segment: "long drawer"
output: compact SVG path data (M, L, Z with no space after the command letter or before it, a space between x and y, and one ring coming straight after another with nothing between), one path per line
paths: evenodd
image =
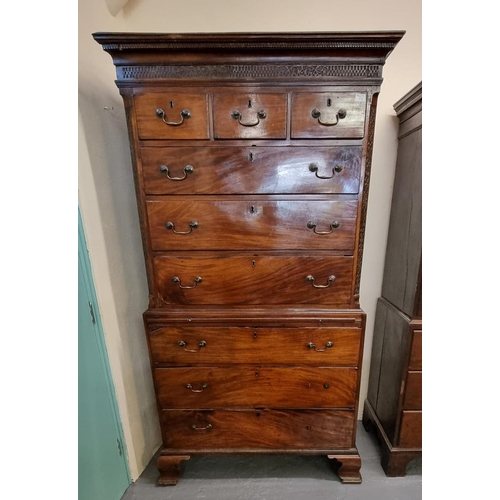
M278 408L294 408L298 407L313 408L331 407L354 408L358 374L358 370L349 368L322 368L292 367L283 368L254 366L244 367L238 365L230 368L209 367L157 368L155 374L157 397L161 408L185 409L206 408L253 408L257 407Z
M155 277L160 300L167 304L204 305L253 304L302 304L331 305L340 308L350 306L352 278L353 258L349 256L329 257L310 255L273 255L260 253L214 254L190 252L183 255L159 256L154 258Z
M405 448L422 448L422 411L415 411L405 410L407 411L402 411L400 432L398 446Z
M321 366L358 366L362 329L357 327L287 328L257 327L233 327L227 326L211 327L167 326L154 328L148 331L153 363L160 364L195 365L240 364L308 365Z
M404 396L403 405L403 409L408 410L422 410L422 371L408 371Z
M409 367L410 370L422 370L422 330L413 330L412 342L410 358Z
M334 193L356 194L359 189L362 150L362 146L319 147L315 148L299 147L229 147L195 147L146 147L140 149L145 192L152 195L173 194L267 194Z
M148 199L147 208L152 248L156 251L173 249L180 250L237 250L254 249L258 250L283 249L327 249L344 250L352 253L354 247L356 226L357 200L346 200L339 198L332 200L310 200L302 198L266 199L258 198L244 199L237 197L214 199L210 197L177 199Z
M255 452L269 450L323 450L349 448L353 445L354 412L339 410L224 410L206 411L188 410L181 411L173 410L163 410L160 415L164 447L173 450L209 450L221 452L232 450Z

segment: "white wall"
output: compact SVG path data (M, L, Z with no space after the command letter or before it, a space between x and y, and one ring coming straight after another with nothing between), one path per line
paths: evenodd
M132 478L136 479L160 444L160 438L146 346L141 316L147 305L147 290L124 112L121 98L114 83L115 71L111 59L91 37L91 33L97 31L194 32L229 31L324 31L407 30L406 35L387 60L378 108L361 286L361 305L368 315L360 401L366 398L376 301L380 295L397 147L397 121L392 105L421 80L421 0L342 0L217 0L130 0L116 17L111 16L104 0L79 0L79 71L80 157L79 196L110 359L128 451Z

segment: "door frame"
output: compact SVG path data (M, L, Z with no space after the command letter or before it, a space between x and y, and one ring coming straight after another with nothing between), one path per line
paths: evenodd
M93 326L97 343L100 363L104 369L106 387L108 394L108 398L111 404L112 415L117 435L121 443L122 449L122 457L125 470L129 485L132 483L129 465L127 447L124 436L117 399L106 346L99 307L94 285L92 270L80 209L78 206L78 258L82 266L84 286L92 304L92 306L95 322Z

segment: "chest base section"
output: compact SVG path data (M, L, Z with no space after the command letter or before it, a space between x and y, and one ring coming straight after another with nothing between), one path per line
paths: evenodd
M259 454L327 455L343 483L359 483L361 462L355 443L361 364L365 326L365 313L360 310L328 310L324 308L240 308L181 309L150 309L143 315L156 394L163 444L158 463L160 474L158 485L175 485L181 473L181 464L194 455Z

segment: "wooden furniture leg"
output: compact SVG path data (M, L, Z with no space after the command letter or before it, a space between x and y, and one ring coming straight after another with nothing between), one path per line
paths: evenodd
M168 456L162 455L158 458L157 465L160 475L156 484L164 486L171 485L176 485L179 479L182 472L181 466L181 462L189 460L191 456Z
M362 483L362 478L360 473L361 463L361 459L359 455L328 455L328 458L335 460L339 465L337 472L343 484L344 483Z

